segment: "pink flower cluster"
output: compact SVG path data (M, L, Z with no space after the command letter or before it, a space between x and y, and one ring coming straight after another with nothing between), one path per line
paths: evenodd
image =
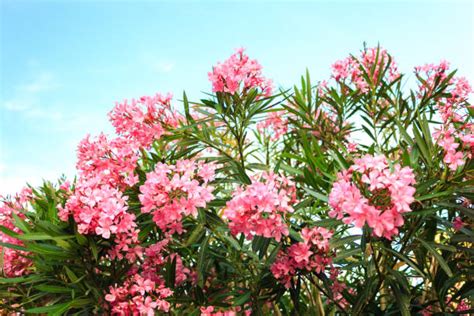
M127 198L120 191L139 182L134 172L138 159L138 145L132 140L120 136L109 141L104 134L100 134L96 139L92 139L88 136L79 143L78 150L78 159L77 166L79 177L74 189L67 200L64 207L58 206L60 219L66 222L71 215L78 226L79 233L99 235L106 239L113 237L115 245L110 254L114 257L122 257L121 251L126 252L132 260L134 250L129 246L137 242L138 230L135 221L135 215L128 212Z
M153 281L136 274L132 274L121 286L117 286L110 287L110 292L105 296L105 300L109 302L111 306L111 311L112 315L141 315L154 316L156 311L168 312L171 304L165 299L173 294L173 292L162 284Z
M141 212L146 213L152 213L154 222L164 232L172 233L176 232L180 234L183 230L181 221L183 217L188 215L197 216L197 207L203 207L214 198L212 194L213 187L208 184L214 179L216 165L211 163L198 162L191 160L178 160L175 165L171 165L160 163L157 164L154 171L147 174L147 178L144 184L140 188L140 193L139 198L142 204Z
M240 233L244 234L247 239L252 239L254 235L262 236L268 238L274 238L279 242L282 236L288 236L289 232L284 217L287 213L293 212L292 204L296 202L296 189L294 183L288 178L265 172L252 178L252 183L244 188L239 187L233 194L233 198L228 202L224 211L224 215L229 221L229 227L232 234L236 235Z
M380 84L378 81L378 77L385 68L390 60L390 65L388 71L388 79L390 82L395 80L400 76L395 61L391 60L386 50L382 48L374 47L363 51L359 58L352 56L350 56L345 59L337 61L332 65L332 77L339 82L348 79L353 83L358 90L363 93L367 92L369 88L369 83L364 77L364 73L365 71L370 77L372 84L376 86ZM376 66L372 72L372 67Z
M455 170L460 166L464 165L466 158L471 159L474 153L474 125L470 114L468 108L473 106L467 103L469 96L473 91L466 78L462 77L453 77L448 84L448 88L442 96L436 98L437 108L441 117L443 125L433 135L437 142L445 151L444 161L451 170ZM449 63L443 60L439 65L429 64L414 68L417 74L424 77L424 82L420 83L420 98L423 94L430 95L433 93L440 81L446 79L449 69Z
M472 309L471 302L467 299L462 299L461 301L455 302L457 301L452 301L452 297L447 297L445 304L448 308L450 310L456 315L458 314L463 315L469 315L471 314L467 312ZM440 314L439 310L438 312L434 311L436 309L435 305L427 305L422 311L421 309L420 315L423 316L429 316L438 315Z
M260 133L263 134L268 131L271 140L274 141L278 140L281 136L285 135L288 131L288 120L284 116L285 111L277 111L275 112L270 112L265 119L257 124L257 128Z
M325 228L318 227L302 229L301 234L303 241L292 245L284 251L280 252L276 260L272 265L270 269L275 278L287 288L291 287L291 281L294 275L299 271L304 271L320 273L324 271L326 267L332 263L332 254L329 247L329 241L333 233Z
M241 315L250 316L252 312L250 311L252 310L245 310L242 314L240 306L235 308L235 309L226 310L222 311L220 310L216 310L216 307L212 306L208 306L206 307L202 307L200 308L201 316L234 316Z
M349 224L353 223L356 227L362 228L366 222L372 229L375 236L391 239L393 235L398 235L398 229L404 222L402 214L411 211L410 206L414 199L415 188L411 185L415 184L415 178L412 169L408 167L401 168L400 164L395 164L391 170L384 155L373 156L367 155L362 158L355 160L355 164L345 171L339 173L337 180L333 185L329 198L329 204L332 209L328 215L334 218L342 219L344 223Z
M168 268L167 263L175 262L175 287L186 281L196 282L196 273L194 273L184 265L181 257L176 253L170 253L167 247L171 240L166 238L145 248L138 246L134 248L137 253L138 260L134 260L135 263L141 262L132 266L128 272L126 281L120 286L111 286L108 293L105 298L110 304L112 313L120 315L154 315L154 311L169 311L170 304L165 299L172 295L172 291L166 287L163 275L165 267Z
M109 117L118 134L128 139L135 141L142 147L149 148L154 140L159 139L165 132L167 128L176 128L183 119L179 114L172 109L170 104L172 96L171 94L164 96L157 94L154 96L144 96L137 100L133 98L129 103L126 99L121 103L117 103L114 109L109 113Z
M266 96L271 95L272 89L272 81L263 77L261 71L262 67L257 60L252 60L244 53L244 49L240 48L228 59L222 63L218 63L213 67L213 71L208 73L209 80L212 82L213 92L224 92L233 94L239 91L242 85L243 91L253 88L259 88L262 94Z
M333 302L337 303L337 305L343 308L346 308L350 306L350 304L341 293L345 290L347 290L350 294L355 295L355 293L354 289L350 288L348 289L346 284L342 282L337 279L340 273L339 269L333 267L332 269L331 267L329 279L331 280L331 291L332 297L330 298Z
M82 234L96 234L108 240L113 234L118 235L128 235L132 240L136 240L136 230L135 215L131 214L127 212L128 207L126 202L127 198L116 188L98 183L92 179L79 182L75 188L74 194L70 196L66 203L65 207L60 209L59 216L63 221L67 221L68 217L72 215L78 227L78 232ZM117 242L125 242L119 239Z
M138 159L138 147L136 143L130 140L120 137L108 140L105 134L100 134L97 138L92 139L88 136L81 141L78 146L78 161L76 167L82 180L86 181L90 180L122 188L135 185L138 181L138 177L134 173Z
M175 285L178 286L187 280L194 281L196 276L191 270L184 265L181 257L176 253L165 254L165 248L168 244L170 240L165 238L157 243L151 245L144 249L144 256L141 257L143 262L140 268L140 275L157 283L163 283L163 280L160 274L167 262L172 262L173 260L176 262L175 275Z
M32 198L32 192L30 188L25 188L12 199L4 199L0 195L0 225L20 235L23 232L14 224L13 213L21 219L25 219L25 217L21 210L26 209L28 203ZM2 271L6 277L18 277L29 273L29 267L32 266L32 261L26 257L28 253L24 251L13 249L9 247L4 247L0 245L0 275ZM0 242L15 245L22 246L23 244L20 240L0 232Z

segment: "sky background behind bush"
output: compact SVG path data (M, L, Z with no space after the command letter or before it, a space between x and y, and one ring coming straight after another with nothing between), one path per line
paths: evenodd
M64 174L73 178L77 143L88 133L95 135L103 131L111 135L113 131L106 116L116 101L161 92L172 92L177 100L185 89L190 99L196 100L203 96L202 91L211 91L206 74L216 62L226 59L235 48L244 46L251 57L258 59L264 68L264 74L274 80L276 87L292 87L308 67L313 80L329 79L332 62L362 50L364 40L370 46L382 45L394 56L401 70L412 75L413 66L447 59L464 76L474 83L474 1L382 1L289 2L278 1L226 2L78 1L23 1L1 0L0 129L0 194L15 193L27 182L38 185L42 178L53 180Z

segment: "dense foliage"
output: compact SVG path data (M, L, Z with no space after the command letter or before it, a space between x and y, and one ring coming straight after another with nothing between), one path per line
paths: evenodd
M4 197L0 205L0 311L12 313L153 315L159 313L174 315L345 315L420 315L469 313L474 292L472 230L474 187L474 107L469 103L470 85L450 70L447 62L416 67L410 79L399 72L393 58L382 48L364 48L360 55L348 57L333 64L331 79L314 84L307 72L297 87L275 92L271 81L263 76L260 64L239 50L223 63L218 63L208 75L214 91L198 102L192 102L183 94L181 112L171 106L171 95L150 96L118 103L108 116L118 136L87 137L78 145L77 178L73 181L46 182L39 188L28 187L15 196Z

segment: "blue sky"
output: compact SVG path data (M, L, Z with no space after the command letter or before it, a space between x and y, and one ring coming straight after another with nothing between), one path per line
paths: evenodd
M115 101L160 92L172 92L178 99L184 88L191 99L198 99L203 91L210 91L207 73L216 61L226 59L236 47L245 46L249 55L258 59L263 66L265 75L273 79L277 86L290 87L308 67L313 79L327 79L332 62L360 50L364 41L372 47L380 43L395 57L401 70L411 73L412 66L446 59L473 83L474 79L474 1L335 1L331 2L257 1L248 2L162 1L21 1L1 0L0 87L0 194L14 193L26 183L39 184L42 178L54 180L63 173L71 177L74 173L76 145L85 134L113 133L105 114L114 106Z

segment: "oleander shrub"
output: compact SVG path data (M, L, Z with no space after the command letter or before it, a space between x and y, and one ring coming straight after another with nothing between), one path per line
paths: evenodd
M382 47L367 48L333 64L329 80L312 82L308 71L292 89L278 89L263 75L261 66L241 49L209 71L213 92L194 102L184 93L178 102L169 95L146 96L117 103L108 115L117 135L88 136L77 145L77 178L44 183L41 187L27 187L17 195L3 197L0 206L0 309L4 314L133 315L438 315L470 313L474 291L473 251L474 145L474 107L468 102L472 90L465 78L457 76L446 61L416 67L410 76L400 73L393 58Z

